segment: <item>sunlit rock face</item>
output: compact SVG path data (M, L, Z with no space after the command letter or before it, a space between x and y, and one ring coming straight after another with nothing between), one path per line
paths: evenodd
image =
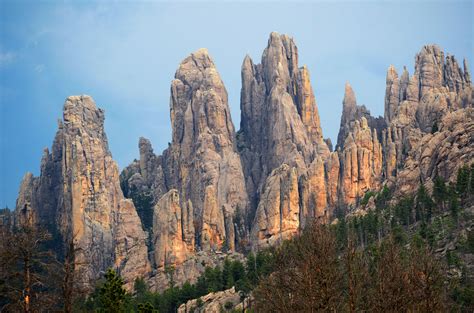
M350 85L346 82L343 104L343 109L338 137L337 151L338 155L340 170L339 182L337 186L338 190L336 203L340 205L352 205L369 190L379 188L382 180L383 151L382 146L379 141L378 132L382 132L385 126L385 122L381 117L376 118L372 117L367 109L363 106L357 105L355 93Z
M64 105L63 119L56 134L51 153L46 150L41 163L41 175L36 179L27 174L21 188L16 212L21 216L26 207L35 213L38 222L59 233L61 240L74 240L78 251L76 258L80 278L85 285L92 285L108 267L115 267L120 273L130 288L136 276L145 276L150 269L147 256L146 237L132 201L125 199L120 188L118 168L111 155L104 130L104 112L97 108L92 98L88 96L72 96L67 99Z
M415 59L415 73L411 76L405 67L400 77L394 67L390 66L387 71L384 119L382 124L379 118L375 119L362 107L357 106L353 90L347 84L343 105L343 112L338 140L338 149L341 169L338 201L347 204L357 204L357 200L370 189L377 190L385 181L396 187L397 192L404 194L413 191L420 182L430 181L439 175L449 180L455 173L460 161L471 155L472 146L467 138L472 138L472 115L469 110L472 106L472 97L473 89L465 60L463 70L453 56L446 57L439 47L432 45L421 48ZM458 126L464 129L458 133L454 130Z
M346 82L344 91L343 108L341 118L340 126L336 148L336 150L343 150L345 147L345 142L349 134L352 130L353 126L356 121L360 122L362 118L365 118L367 124L369 129L373 130L374 129L379 133L385 128L385 124L384 120L380 117L373 117L368 109L363 105L358 105L357 102L355 93L350 84Z
M378 140L376 129L371 130L368 126L366 118L362 117L360 120L353 123L344 143L344 149L340 152L341 172L340 196L343 203L350 204L355 203L356 199L363 196L369 190L374 189L378 189L381 181L382 165L382 147Z
M262 198L257 209L254 223L251 235L252 244L262 247L273 245L285 239L291 238L299 230L299 213L300 215L298 184L298 176L296 168L292 168L286 164L284 164L273 171L267 180Z
M195 234L193 222L193 207L189 200L182 209L179 197L177 190L169 190L158 202L154 208L153 225L153 234L154 260L157 267L163 267L169 265L177 266L183 263L189 255L193 253L195 248L194 244Z

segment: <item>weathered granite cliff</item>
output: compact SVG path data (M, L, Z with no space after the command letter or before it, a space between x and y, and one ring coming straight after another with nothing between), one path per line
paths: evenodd
M145 276L149 270L146 243L146 237L132 201L124 198L119 182L119 174L117 165L112 159L104 129L104 112L97 108L92 98L88 96L72 96L67 99L64 105L63 122L59 122L59 126L51 152L46 149L41 164L41 177L34 177L30 174L26 174L21 186L16 209L17 219L20 223L26 220L34 221L47 227L63 241L74 240L77 250L76 259L83 284L92 284L109 266L117 269L130 287L136 277Z
M239 156L236 150L234 125L231 120L226 90L213 62L205 49L200 49L185 59L180 65L171 86L171 101L170 105L173 136L171 145L163 154L165 161L165 178L169 188L176 188L179 192L183 202L191 201L193 208L197 234L197 242L202 250L227 248L233 250L235 246L234 214L238 212L245 213L247 209L247 196L242 168Z
M195 278L204 268L187 261L199 251L207 252L210 259L215 251L232 251L247 238L249 232L245 225L248 207L248 197L240 157L237 151L234 126L231 120L226 90L213 62L206 49L200 49L182 61L171 84L170 112L173 132L171 145L159 156L154 154L149 141L143 138L139 141L140 160L135 161L122 172L121 179L123 188L128 191L132 199L136 194L153 196L149 209L153 210L152 245L155 265L157 269L156 281L158 285L166 284L164 269L169 265L177 268L175 278L179 282ZM188 268L188 273L181 272L180 266Z
M405 67L400 77L394 67L390 66L387 73L384 117L373 117L365 107L357 104L355 93L348 83L345 87L340 128L334 152L330 140L323 137L318 110L307 66L299 67L297 46L289 36L272 33L258 65L247 55L242 63L241 128L236 134L231 118L226 89L207 50L201 48L182 61L171 84L170 110L172 129L172 143L160 154L155 154L149 140L140 137L138 146L140 157L124 169L120 175L109 150L103 126L104 115L89 96L69 97L64 106L64 121L60 123L51 151L45 149L39 178L27 173L21 183L15 216L17 223L39 223L45 225L63 242L74 239L81 252L77 257L84 283L95 281L107 267L114 266L130 285L135 277L145 276L152 289L160 290L168 286L170 268L176 284L196 280L205 267L219 264L227 256L241 258L241 252L276 244L296 234L313 218L330 221L336 208L342 213L356 207L366 192L389 185L397 195L413 192L421 182L429 186L437 175L451 181L458 168L474 158L474 135L473 88L466 60L461 68L453 56L447 56L436 46L425 46L416 57L413 76Z
M410 78L406 69L399 80L395 69L391 66L387 74L387 91L385 105L386 119L388 126L383 135L386 178L392 177L391 181L395 184L397 192L402 194L410 192L421 182L429 185L437 175L449 180L453 180L458 168L471 160L474 152L473 143L474 136L472 111L474 90L472 84L466 61L464 61L464 69L461 69L453 55L446 57L439 47L435 45L424 46L417 55L415 61L415 73Z
M293 39L286 35L271 32L267 47L263 52L261 64L255 65L249 56L245 57L242 67L241 115L241 129L238 135L239 152L242 158L251 208L251 218L255 216L252 223L251 241L253 245L268 244L295 233L307 218L325 216L328 205L328 196L327 183L332 184L338 179L333 166L329 173L334 175L327 175L324 164L330 157L331 152L323 138L318 111L307 67L298 68L298 51Z

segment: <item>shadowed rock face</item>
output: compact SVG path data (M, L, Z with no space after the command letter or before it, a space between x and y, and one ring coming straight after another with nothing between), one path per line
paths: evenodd
M16 213L21 217L26 207L34 212L35 218L40 224L45 224L52 230L56 229L64 240L74 240L79 251L76 260L79 264L80 277L83 283L88 284L96 280L109 267L117 268L129 287L136 276L144 275L150 270L147 256L146 237L132 201L125 199L120 188L118 168L111 156L103 126L104 120L103 110L97 108L92 98L88 96L72 96L67 99L64 105L63 122L60 122L51 153L46 150L41 165L41 175L37 179L27 174L21 188Z

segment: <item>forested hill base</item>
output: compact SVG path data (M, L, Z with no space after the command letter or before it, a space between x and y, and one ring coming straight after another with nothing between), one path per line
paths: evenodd
M207 50L200 48L182 61L171 83L170 114L172 129L171 144L160 154L155 154L149 139L139 138L139 157L120 173L110 151L104 128L105 115L90 96L69 96L51 149L44 149L39 178L27 173L22 181L14 213L5 209L1 215L1 304L4 311L75 310L189 312L242 310L291 312L296 311L468 311L472 309L474 137L473 85L466 60L461 68L456 59L435 45L425 45L416 56L413 75L405 67L400 76L392 65L387 70L384 117L373 117L365 106L357 104L355 93L349 84L345 86L339 135L334 149L330 139L324 139L308 68L298 64L298 49L290 36L271 33L259 65L246 55L242 64L241 125L237 133L232 122L225 87Z

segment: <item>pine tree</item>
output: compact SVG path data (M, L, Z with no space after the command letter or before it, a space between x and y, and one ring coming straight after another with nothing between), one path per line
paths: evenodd
M469 180L470 176L469 169L467 166L462 166L464 167L459 168L457 175L456 188L456 192L463 198L466 196L469 189Z
M227 257L224 261L222 273L222 283L225 289L228 289L234 286L234 279L232 271L232 263Z
M420 183L420 185L417 192L416 201L416 206L415 206L417 214L416 219L418 220L427 221L431 219L432 214L433 202L426 189L424 185Z
M256 285L258 281L257 266L256 258L253 252L250 252L247 257L246 265L247 277L248 278L250 283L254 286Z
M17 228L12 229L8 227L0 227L0 303L6 305L2 310L14 312L34 312L36 308L42 308L45 310L54 310L58 309L57 304L59 303L61 280L59 276L61 269L60 265L52 251L45 249L45 245L52 239L51 235L44 229L28 221L23 225Z
M126 307L127 293L123 286L124 284L123 280L114 270L109 268L105 274L105 280L104 284L100 287L99 291L98 300L100 304L101 312L113 313L124 312Z
M443 178L439 176L437 176L434 181L433 193L433 197L435 201L437 206L442 208L443 210L444 208L444 204L448 197L447 192L447 190L445 182Z
M460 207L459 204L458 195L456 191L457 187L453 186L449 186L448 189L449 209L451 214L453 218L457 221L457 219Z
M471 198L474 194L474 163L472 163L470 169L470 180L469 193L471 196Z

